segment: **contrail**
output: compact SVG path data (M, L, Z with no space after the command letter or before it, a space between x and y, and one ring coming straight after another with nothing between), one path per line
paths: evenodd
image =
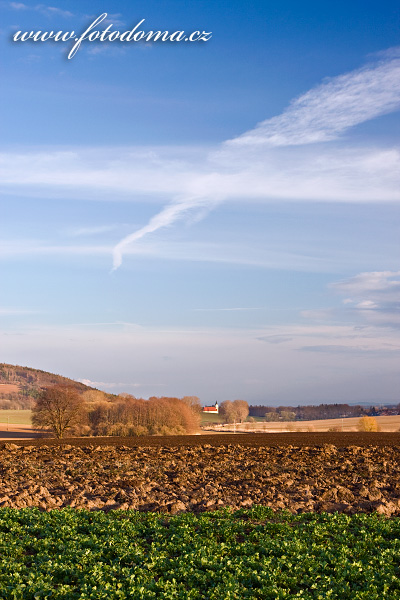
M121 266L124 252L130 245L139 240L148 234L169 226L182 217L190 210L204 205L205 199L201 198L192 197L174 203L167 206L159 213L152 217L147 225L127 236L120 241L113 249L113 265L112 272Z

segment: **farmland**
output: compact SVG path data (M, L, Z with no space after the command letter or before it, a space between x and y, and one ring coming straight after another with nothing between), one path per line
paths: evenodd
M134 509L167 513L188 512L198 513L219 508L239 509L257 504L267 506L275 510L288 509L293 513L335 511L347 513L376 511L385 515L400 515L400 433L325 433L289 434L266 434L150 437L144 438L85 438L67 440L62 444L50 439L20 441L16 444L4 444L0 452L0 506L15 508L38 507L44 510L71 507L95 510Z
M115 599L141 598L230 600L245 598L253 600L300 598L308 599L373 600L400 598L400 581L399 552L400 520L386 520L376 515L292 515L288 513L274 513L270 508L258 507L235 512L219 511L200 515L186 514L171 516L131 511L99 512L65 510L42 513L36 510L0 510L0 596L5 600L25 600L45 598L66 599Z
M238 432L251 432L278 433L291 431L296 432L318 432L337 431L352 432L358 431L359 417L350 417L352 418L311 420L307 421L273 422L260 421L252 422L236 423L235 430ZM376 416L375 419L381 431L390 432L395 432L400 430L400 415L392 415L388 416ZM234 431L234 425L232 424L219 424L215 420L213 429L217 431ZM209 424L204 423L205 427Z
M16 424L31 425L31 418L32 410L0 410L0 426L8 423L11 424Z
M201 425L204 430L222 433L231 433L235 431L239 433L285 433L290 432L295 433L326 432L332 431L343 432L356 432L358 427L359 418L330 419L309 421L281 422L268 422L262 421L238 423L234 426L233 424L223 424L221 415L213 414L201 413ZM32 410L0 410L0 439L1 437L1 432L5 430L7 424L31 425ZM382 432L396 432L400 431L400 415L394 415L390 416L379 416L375 417L377 423ZM15 438L18 438L18 432L16 432Z
M400 433L293 432L274 434L224 434L115 438L37 439L0 444L0 597L5 600L30 600L34 598L77 599L179 598L186 599L292 599L400 599Z

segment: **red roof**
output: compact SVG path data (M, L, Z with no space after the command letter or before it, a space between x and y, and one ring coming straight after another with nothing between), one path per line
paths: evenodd
M203 412L218 412L218 408L217 408L213 406L211 407L205 407L203 408Z

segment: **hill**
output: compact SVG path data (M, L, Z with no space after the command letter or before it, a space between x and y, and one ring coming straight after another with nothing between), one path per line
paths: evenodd
M27 409L31 408L32 400L36 399L42 390L57 384L66 384L74 386L80 393L95 389L81 383L59 375L28 367L0 363L0 409Z

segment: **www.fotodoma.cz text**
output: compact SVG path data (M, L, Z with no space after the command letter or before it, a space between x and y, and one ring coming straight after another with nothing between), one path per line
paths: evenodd
M212 32L200 31L198 30L190 33L186 33L182 30L177 30L172 32L166 31L145 31L140 29L146 19L142 19L133 28L122 32L117 30L112 31L113 25L111 22L101 31L97 28L107 17L107 13L103 13L92 22L82 34L78 35L73 31L69 32L57 31L58 32L50 31L17 31L12 37L13 42L44 42L48 41L59 42L75 42L70 50L68 54L68 59L73 58L81 46L84 41L95 42L157 42L205 42L210 40L212 36Z

